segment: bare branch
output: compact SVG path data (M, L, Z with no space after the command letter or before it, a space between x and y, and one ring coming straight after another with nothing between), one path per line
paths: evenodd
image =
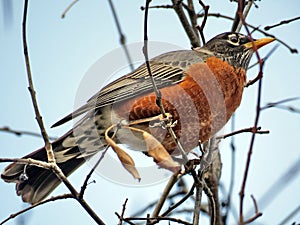
M233 20L231 31L233 32L237 31L238 24L239 24L241 19L240 18L240 14L239 14L240 12L243 13L245 2L245 0L244 0L240 2L237 0L236 2L238 3L237 10L236 8L235 18L231 19Z
M245 4L247 5L243 6L244 10L243 8L243 18L246 19L246 17L247 17L252 5L254 0L247 0L249 1L244 2L246 1L242 1L243 3L241 4ZM240 32L241 29L243 24L242 20L240 19L235 30L231 30L235 32Z
M51 169L51 165L50 164L46 162L33 159L29 158L0 158L0 163L7 162L15 162L21 164L32 165L46 169Z
M156 103L159 107L162 114L164 118L167 118L167 115L163 106L161 93L158 89L155 82L151 69L149 61L148 50L148 15L149 7L151 0L146 0L145 10L144 23L144 42L143 51L145 58L147 69L151 80L155 95L156 95ZM182 156L184 161L187 162L188 160L186 153L183 148L176 135L171 126L167 126L167 129L171 136L173 140L176 144ZM171 0L174 1L176 0Z
M292 97L294 98L289 98L277 101L278 102L271 102L266 104L265 106L261 107L261 110L264 110L270 108L275 107L282 104L293 101L299 100L300 98L300 97Z
M153 6L150 6L147 8L152 9L173 9L173 5L157 5ZM143 6L140 7L141 10L145 10L145 7Z
M210 224L212 225L216 225L216 204L214 196L210 188L206 183L207 182L203 182L203 189L209 200L210 204L210 218L211 222Z
M198 36L195 34L194 30L190 25L186 16L183 10L182 3L180 0L172 0L173 6L174 9L186 33L189 38L190 41L193 48L199 47L200 45Z
M162 214L161 216L163 217L168 215L176 208L183 203L190 197L194 194L195 184L196 183L194 183L189 192L181 199L176 203L172 205L163 213Z
M155 220L160 221L170 221L175 222L181 224L188 225L192 225L192 224L183 220L171 217L158 217L154 218L150 217L128 217L123 219L124 222L133 221L151 221Z
M203 182L200 182L199 184L195 186L196 188L196 197L194 205L193 220L193 225L198 225L200 221L201 204L202 196L203 186Z
M65 184L75 198L87 212L98 224L105 224L100 218L85 201L83 198L79 198L79 194L73 186L68 180L62 171L57 165L51 143L50 144L49 138L44 126L41 115L39 111L32 79L30 64L28 50L27 46L26 31L27 12L28 6L28 0L25 0L23 18L22 28L23 46L26 66L28 83L29 83L29 89L36 117L38 123L45 143L45 147L47 154L48 163L39 161L39 163L42 163L44 167L49 169L53 171L58 178Z
M1 131L14 134L18 136L27 135L37 137L41 137L41 134L39 133L34 132L30 131L18 130L11 129L10 127L6 126L2 127L0 127L0 131ZM49 135L49 139L52 140L54 140L58 138L56 137L50 137Z
M181 176L180 174L173 174L169 180L159 200L158 201L156 206L153 212L152 213L151 217L154 218L158 217L163 205L165 202L171 190L174 185L178 180Z
M79 0L74 0L74 1L70 3L70 4L64 11L61 16L62 19L64 19L67 13Z
M119 217L119 221L118 225L122 225L122 223L124 215L126 209L126 205L128 201L128 198L126 198L124 203L122 207L122 211L120 216Z
M243 225L244 223L244 217L243 213L244 207L243 209L244 203L244 196L246 185L247 180L250 166L251 158L254 146L255 136L256 138L256 133L252 133L251 139L246 162L243 179L240 191L239 193L240 197L239 221L239 225ZM259 62L259 71L256 79L258 80L257 98L256 109L256 114L253 127L258 127L258 124L260 116L261 99L262 87L263 67L263 63L257 50L257 47L253 44L254 49L257 59ZM250 32L243 15L243 0L239 0L238 5L239 3L239 12L238 12L240 19L242 22L245 28L247 33L250 38L252 43L253 43L253 39Z
M298 53L298 50L295 48L290 47L289 45L280 39L279 39L273 35L262 30L257 27L252 25L248 23L246 23L247 26L265 35L266 36L275 38L276 40L277 41L283 45L290 50L291 53ZM230 20L234 20L235 19L229 16L223 15L219 13L208 13L207 17L213 17L222 18ZM202 17L206 14L201 13L197 15L199 16L197 17Z
M262 212L261 214L258 209L257 203L253 195L251 195L251 197L253 201L255 211L255 215L254 216L250 218L245 221L244 220L244 224L248 224L253 222L254 221L259 217L262 216Z
M27 74L27 77L29 85L28 89L29 89L30 94L36 117L43 139L45 143L45 147L47 154L48 162L51 163L55 163L55 159L51 144L43 122L42 117L39 110L38 105L36 98L36 94L33 83L31 71L30 63L27 44L26 30L27 14L28 4L28 0L25 0L23 16L22 29L23 45L25 61Z
M224 139L228 137L233 136L237 134L249 132L251 133L264 134L268 134L271 132L268 130L261 130L261 127L248 127L250 128L239 129L241 130L234 131L230 133L216 137L218 139Z
M196 26L197 26L197 16L195 11L194 4L193 0L187 0L188 4L186 5L184 5L186 10L187 10L191 24L191 27L196 35L197 35L198 40L199 38L199 37Z
M132 60L128 49L126 43L126 37L122 31L120 23L114 6L112 0L108 0L113 16L115 22L119 35L120 39L120 43L124 51L125 55L127 59L127 61L132 72L134 69L134 68Z
M300 16L290 19L286 20L284 20L276 24L267 26L264 27L264 30L269 30L275 27L282 26L280 25L291 23L289 22L293 22L300 19Z
M204 4L201 0L199 0L199 3L202 7L204 11L204 15L201 26L197 26L197 28L200 34L202 40L203 46L206 43L204 33L204 28L207 20L208 14L209 6Z
M100 158L97 161L93 167L87 175L81 188L80 192L78 196L79 199L82 199L85 191L87 187L88 183L89 180L92 175L100 163L103 159L107 151L110 146L108 144L105 149L103 151Z
M32 209L38 206L45 204L49 202L52 202L57 200L61 200L75 197L71 194L62 194L64 195L60 195L52 197L37 203L19 211L10 215L9 217L4 220L0 222L0 225L2 225L12 219Z
M290 105L283 105L284 103L292 101L299 100L300 98L300 97L296 97L294 98L290 98L286 99L276 102L271 102L266 104L265 106L261 107L261 110L263 110L271 108L276 108L286 110L293 113L300 113L300 109Z

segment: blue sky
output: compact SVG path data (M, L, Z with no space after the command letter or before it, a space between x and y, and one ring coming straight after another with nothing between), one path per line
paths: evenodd
M40 109L48 132L53 136L59 136L69 129L72 123L50 130L51 125L59 119L73 110L80 85L90 67L98 60L119 47L119 38L107 1L79 1L68 13L65 19L59 18L71 1L55 1L33 0L29 2L28 19L28 44L33 77ZM253 193L259 203L260 198L277 179L284 174L291 165L299 161L300 115L279 109L270 109L262 112L259 124L264 129L270 130L270 135L257 135L246 191L245 206L249 210L253 206L249 195ZM33 111L27 85L21 35L21 27L23 7L20 1L12 1L13 9L12 24L8 27L4 26L3 17L0 22L0 94L1 106L0 127L5 126L20 130L39 131ZM124 185L113 183L99 176L95 176L97 183L89 186L86 195L86 199L107 224L116 223L115 211L120 212L125 198L129 197L128 214L158 197L164 187L164 183L139 187ZM299 54L291 54L287 48L281 45L269 59L264 68L262 104L292 97L300 96L299 85L300 81ZM74 200L66 200L41 206L29 213L28 225L42 224L95 224L92 220ZM150 10L149 25L149 40L171 44L186 49L190 48L189 42L173 10ZM271 25L281 20L299 16L299 0L279 1L265 0L257 2L259 8L252 8L247 21L256 26ZM285 189L276 196L268 207L262 210L264 214L255 224L277 224L292 210L299 205L299 194L300 180L298 175ZM143 13L140 9L142 1L133 0L116 2L117 12L128 43L132 44L143 40ZM26 136L20 137L0 132L0 157L20 157L43 145L42 139ZM253 126L257 93L257 84L245 89L242 103L236 114L236 129ZM236 175L233 201L238 208L240 186L251 134L241 134L236 137ZM0 220L26 206L15 194L14 186L0 182ZM290 24L275 28L269 32L300 51L300 20ZM206 39L209 39L217 34L230 30L232 22L221 19L209 18L205 30ZM221 152L223 164L222 181L228 189L230 169L230 156L229 139L221 142ZM235 3L228 1L217 2L206 1L210 6L210 11L232 16L235 11ZM79 188L85 176L89 170L89 166L83 166L70 177L71 182ZM265 56L275 44L274 43L260 50L261 56ZM248 79L255 78L258 69L250 69L248 73ZM100 82L107 80L111 74L98 73ZM61 194L67 190L61 185L53 194ZM300 109L300 101L289 103ZM225 133L230 131L230 123L224 129ZM254 33L255 38L263 37L260 33ZM300 221L300 212L293 220ZM16 224L16 219L6 224ZM6 164L0 164L1 171ZM153 5L163 2L153 1Z

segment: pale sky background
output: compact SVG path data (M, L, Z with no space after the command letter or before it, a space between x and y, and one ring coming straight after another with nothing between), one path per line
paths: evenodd
M119 37L107 1L80 1L70 10L65 19L59 18L71 1L55 1L33 0L29 2L28 19L28 43L32 73L41 112L48 132L53 136L60 136L71 127L72 123L50 130L51 125L63 116L72 111L79 86L87 71L98 59L119 47ZM272 133L268 135L257 135L246 190L245 205L246 211L252 208L251 193L259 201L265 192L294 164L300 165L300 147L299 143L300 133L300 115L279 109L270 109L262 112L259 125ZM21 27L23 8L22 1L12 1L13 17L11 23L5 26L4 17L0 17L0 94L1 106L0 127L7 126L18 130L39 131L35 118L29 94L22 46ZM107 224L116 224L118 220L114 214L115 210L120 213L124 199L129 198L126 214L127 216L159 197L164 187L164 183L136 188L117 184L96 175L94 178L97 183L89 186L85 196L86 200ZM300 59L299 54L291 54L287 48L281 45L264 66L262 105L287 98L300 96ZM63 200L41 206L26 214L26 225L94 224L94 222L75 200ZM149 25L149 40L168 43L188 50L191 46L174 12L174 10L150 10ZM264 215L253 224L277 224L300 204L300 181L298 173L284 189L275 196L271 204L261 210ZM266 0L254 2L260 7L251 10L248 20L251 24L262 27L300 15L300 2L296 0L278 1ZM145 2L132 0L130 1L115 1L117 12L128 43L142 42L143 38L143 22L144 12L139 9ZM0 132L0 157L20 157L42 146L44 141L40 138L27 136L17 137L11 134ZM236 114L236 129L252 126L254 121L257 89L257 84L245 89L242 103ZM232 198L235 208L239 207L239 192L251 134L241 134L236 137L236 169L235 186ZM27 206L15 194L14 185L0 181L0 221L15 212ZM300 51L300 20L289 24L273 29L269 32ZM210 39L217 34L231 30L231 21L209 17L205 30L206 39ZM221 181L228 190L230 168L230 156L229 139L221 143L221 152L223 164ZM219 12L233 17L237 5L229 1L211 1L205 1L210 7L210 12ZM90 167L84 165L70 177L72 183L79 189ZM273 43L259 51L263 58L277 43ZM62 185L53 192L54 195L65 193L67 189ZM258 72L255 68L248 72L248 79L254 78ZM99 80L104 81L112 74L99 74ZM300 100L288 104L300 109ZM295 221L300 222L299 212L289 224ZM10 225L18 223L18 218L6 223ZM167 3L167 1L153 1L152 4ZM254 33L255 38L263 37L260 33ZM229 122L224 132L230 132ZM0 164L0 171L8 164ZM2 7L0 13L4 14Z

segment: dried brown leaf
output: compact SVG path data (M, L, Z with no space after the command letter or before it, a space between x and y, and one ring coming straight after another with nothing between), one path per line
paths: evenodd
M135 162L134 161L129 154L128 154L119 146L106 134L105 137L108 144L110 145L117 155L119 159L124 167L134 178L139 180L141 179L139 174L135 166Z
M175 173L176 171L177 173L180 169L180 164L174 161L170 155L159 141L154 137L150 134L146 132L143 132L143 136L147 146L148 153L160 167L167 169Z

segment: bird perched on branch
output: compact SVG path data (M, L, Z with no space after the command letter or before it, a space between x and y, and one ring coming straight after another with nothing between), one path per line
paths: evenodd
M70 131L52 143L54 154L58 165L66 176L70 174L90 157L110 145L116 153L123 165L135 178L140 178L134 167L134 163L130 156L118 144L126 144L129 148L142 151L153 158L158 165L175 172L180 165L172 159L178 154L178 145L164 126L171 126L178 141L187 153L198 145L199 141L205 142L223 127L240 104L244 87L246 82L246 71L251 57L256 50L274 40L273 38L265 38L254 40L247 36L237 33L228 32L216 36L202 47L191 50L185 50L169 52L158 56L150 60L150 67L153 78L161 96L161 105L157 104L157 97L154 92L152 81L145 63L132 72L108 84L89 100L85 105L56 123L54 127L60 125L80 115L84 115ZM34 204L45 198L61 182L52 171L32 165L17 163L12 163L6 167L0 177L7 182L15 182L17 194L22 196L23 201ZM47 161L47 155L44 147L24 157L43 161ZM162 109L167 113L162 115Z

